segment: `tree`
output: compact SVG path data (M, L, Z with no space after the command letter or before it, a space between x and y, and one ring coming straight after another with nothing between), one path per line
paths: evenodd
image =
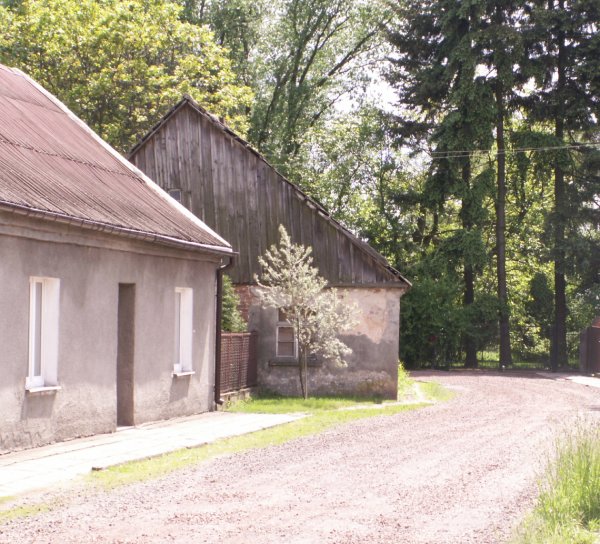
M431 165L424 193L430 209L435 210L458 203L457 216L461 226L446 241L454 249L450 254L456 266L462 268L463 300L466 315L478 315L470 307L476 303L476 279L487 259L483 241L483 229L488 221L485 202L490 196L492 170L478 151L492 147L492 128L495 122L493 94L484 77L478 74L481 57L477 41L483 9L482 2L460 3L449 1L433 2L424 6L419 0L399 4L397 25L387 33L396 53L389 79L396 86L405 110L397 117L399 144L433 148ZM476 324L464 329L463 342L465 353L465 367L477 367L476 339L472 333Z
M545 123L552 127L556 151L554 161L554 203L549 224L552 236L551 246L554 269L554 319L552 335L551 364L553 370L568 363L567 345L568 295L567 277L570 267L569 251L572 240L569 235L569 226L581 211L581 205L574 190L581 162L577 150L577 143L583 137L587 140L598 135L598 120L600 113L600 90L598 84L600 69L600 42L598 38L598 24L600 13L598 2L586 0L531 0L526 23L528 52L531 62L531 72L536 84L536 89L525 103L530 117L536 121Z
M318 275L318 269L312 266L312 249L292 243L291 239L284 227L280 225L280 247L273 245L259 260L262 270L261 278L255 278L260 288L260 299L263 306L282 310L294 329L298 351L298 360L300 385L303 397L308 399L308 358L310 354L320 355L333 364L344 366L344 358L351 353L351 349L338 338L339 334L352 328L356 323L356 307L343 302L334 288L326 288L326 281Z
M162 0L49 0L40 1L26 0L11 7L0 7L0 62L21 68L63 101L101 136L121 151L126 151L186 92L216 114L223 116L240 132L245 133L247 108L251 100L251 90L237 83L225 50L216 44L209 29L180 21L181 6Z
M256 97L251 120L250 139L285 174L293 176L294 165L310 131L330 113L341 97L351 92L357 95L366 74L365 66L373 61L372 54L376 46L382 14L376 4L357 0L282 0L273 5L266 17L267 24L263 27L263 39L258 43L254 71L256 78L254 88Z
M230 277L225 274L223 275L222 308L222 330L228 332L245 332L247 329L247 325L243 318L239 309L240 299L234 288Z

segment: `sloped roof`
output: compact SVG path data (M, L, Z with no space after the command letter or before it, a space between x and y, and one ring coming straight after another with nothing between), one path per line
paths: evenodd
M145 175L109 146L57 99L21 71L0 65L0 209L69 223L84 227L190 249L223 253L232 253L230 245L200 220L169 196Z
M237 134L220 119L203 108L190 95L184 95L182 99L169 110L130 151L128 156L130 161L151 138L159 132L164 125L184 107L190 107L201 116L210 121L212 125L237 142L249 152L256 156L278 174L280 181L291 187L301 201L312 209L317 211L319 217L330 224L356 248L370 257L375 262L377 267L384 272L391 282L399 282L409 288L413 284L388 263L387 259L378 252L367 243L356 236L337 220L318 202L308 195L299 187L277 171L275 167L268 162L266 158L249 143Z

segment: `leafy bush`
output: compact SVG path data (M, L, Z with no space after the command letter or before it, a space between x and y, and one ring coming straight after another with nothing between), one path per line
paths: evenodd
M227 275L223 275L222 308L222 330L226 332L245 332L247 329L247 325L243 318L239 309L240 300L232 285L231 279Z

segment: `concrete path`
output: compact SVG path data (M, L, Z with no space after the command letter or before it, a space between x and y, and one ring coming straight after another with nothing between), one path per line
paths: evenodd
M253 432L292 421L303 416L296 414L252 414L221 412L213 412L123 429L114 433L73 440L0 456L0 497L12 496L38 489L50 487L94 470L101 469L131 461L155 456L180 449L199 446L224 438Z
M600 378L593 376L569 373L564 373L556 372L558 373L546 372L538 372L537 374L545 378L557 380L566 380L586 386L600 388Z

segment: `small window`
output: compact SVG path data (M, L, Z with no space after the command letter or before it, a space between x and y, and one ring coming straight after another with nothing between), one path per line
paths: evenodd
M42 387L53 387L57 385L58 343L59 297L59 279L54 278L32 277L30 281L29 343L29 365L25 388L30 389Z
M297 357L297 350L296 337L294 328L290 323L285 313L282 309L278 309L278 319L276 335L277 336L276 343L277 341L276 356L279 357Z
M192 347L193 325L193 290L190 288L175 288L175 331L174 344L175 348L174 365L174 373L192 372Z
M182 197L183 193L181 189L169 189L168 192L169 195L178 202L182 204Z

